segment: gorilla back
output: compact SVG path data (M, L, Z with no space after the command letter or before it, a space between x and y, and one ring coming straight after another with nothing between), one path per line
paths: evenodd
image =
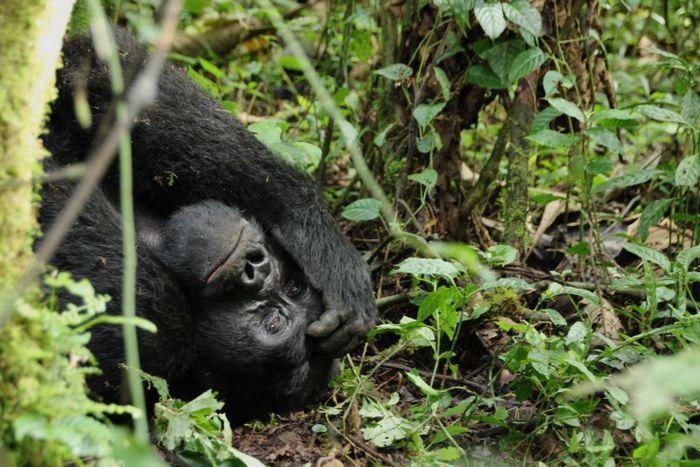
M255 339L232 350L221 347L229 341L243 342L235 317L252 316L242 304L234 311L219 290L245 290L244 275L225 268L212 276L208 288L196 286L180 266L207 268L206 260L187 253L193 242L148 243L143 236L138 241L137 313L157 324L158 334L139 333L143 370L166 378L187 393L211 384L220 390L235 414L236 397L246 406L246 417L297 406L327 380L331 360L351 348L377 316L369 274L361 257L339 230L310 181L274 155L174 65L168 64L159 83L157 103L139 118L132 133L134 165L134 195L145 233L150 225L171 240L198 233L222 248L202 251L223 254L229 239L241 234L234 225L235 214L225 209L238 208L258 229L268 260L280 267L277 276L255 268L250 289L273 296L257 285L274 278L278 305L263 307L280 311L278 316L256 321L262 327L290 318L278 307L288 275L298 274L308 283L309 295L294 305L296 319L287 334L298 344L293 363L283 358L263 358L265 347ZM53 155L45 164L47 170L85 160L101 125L111 118L111 91L105 65L97 60L89 38L76 38L64 45L64 67L58 74L59 97L54 104L45 145ZM119 314L122 258L117 193L118 172L112 167L52 260L54 266L90 280L98 291L113 296L108 312ZM120 328L102 327L93 332L92 348L105 373L92 384L99 396L112 400L120 393L123 356ZM62 181L44 187L40 221L44 228L51 224L70 193L71 185ZM145 51L122 30L115 30L123 67L128 72L143 64ZM87 83L87 95L95 126L82 130L75 117L73 93L78 83ZM187 206L192 206L202 226L219 217L232 222L213 222L214 228L167 231L168 219L187 219ZM245 362L259 362L249 374L218 370L237 368ZM209 327L225 333L214 338L200 326L206 321ZM220 200L219 208L204 207L208 200ZM255 273L262 271L266 279L256 278Z

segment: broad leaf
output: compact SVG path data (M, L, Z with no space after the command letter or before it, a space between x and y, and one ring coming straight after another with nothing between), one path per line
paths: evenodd
M624 150L621 143L615 135L608 129L601 127L596 127L585 130L585 134L591 138L595 143L604 147L617 154L622 154Z
M639 119L639 115L628 110L610 109L605 109L594 113L591 117L591 122L597 123L599 125L611 129L622 128L632 132L638 124Z
M556 118L563 114L562 112L550 106L537 113L537 114L533 120L531 127L531 133L536 133L541 130L545 129L549 129L550 123Z
M697 184L700 177L700 158L696 155L691 155L682 160L678 166L675 173L675 185L678 187L684 186L693 187Z
M641 258L642 259L658 265L666 271L670 271L671 265L670 260L662 253L654 249L642 245L627 243L623 247L625 250Z
M507 78L509 68L518 54L524 50L524 44L519 40L508 40L499 43L487 50L484 55L491 69L503 80Z
M443 102L433 104L421 104L416 107L413 111L413 115L416 120L419 124L423 128L427 127L430 123L442 110L447 105Z
M399 81L407 79L411 77L414 71L407 65L401 63L397 63L388 66L375 71L373 73L395 81Z
M347 219L354 221L363 221L372 220L380 216L381 201L371 198L366 198L355 201L343 209L342 216Z
M539 11L526 0L516 0L510 3L504 3L502 6L503 11L507 19L513 23L519 26L526 31L535 36L539 36L542 29L542 20Z
M637 108L641 113L650 118L658 121L667 122L679 123L689 125L687 121L678 113L658 106L650 105L642 105Z
M430 168L426 168L421 172L417 174L412 174L408 176L409 179L417 182L426 187L429 192L436 185L438 174L434 169Z
M503 89L508 87L508 83L501 79L488 65L482 64L478 64L470 67L467 72L466 79L470 82L486 89Z
M660 199L653 201L646 206L642 212L640 218L639 227L640 239L644 242L648 237L650 227L654 226L660 222L671 203L671 199Z
M653 169L642 169L634 172L626 173L612 178L592 188L592 193L597 194L616 188L623 188L633 186L647 182L655 175L660 172Z
M575 135L560 133L556 131L548 129L543 129L526 137L527 139L539 145L552 148L567 148L571 146L575 143L576 139Z
M441 276L449 278L454 278L464 270L455 263L439 259L425 258L408 258L400 263L392 273L404 273L414 275L426 275Z
M503 33L506 27L506 21L504 17L501 3L497 2L478 0L474 8L474 13L477 20L486 34L490 38L495 39Z
M547 101L555 108L560 111L564 114L583 122L585 121L585 117L583 113L577 105L565 99L561 98L548 98Z
M440 86L443 100L448 101L451 96L451 84L449 79L445 72L438 66L434 67L434 72L437 80Z
M548 59L548 55L536 47L523 51L517 55L508 68L508 81L512 83L519 79L528 75L539 68Z

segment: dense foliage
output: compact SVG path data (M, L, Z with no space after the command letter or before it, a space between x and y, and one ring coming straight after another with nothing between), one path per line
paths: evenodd
M447 0L376 2L187 0L170 57L280 157L286 158L317 180L333 210L372 268L383 321L370 332L368 343L341 361L337 379L320 408L232 430L210 391L189 403L171 400L163 382L145 375L162 396L155 410L155 431L163 447L195 462L253 462L230 444L266 463L336 461L361 463L438 465L466 459L508 463L539 461L556 464L673 463L697 457L700 441L697 419L700 401L699 240L700 127L698 1L692 0L605 2ZM57 317L45 310L50 304L19 310L18 322L1 330L0 426L5 447L25 461L120 456L104 413L134 410L91 403L81 390L85 373L94 370L85 346L89 320L99 319L101 299L85 283L73 283L60 274L48 285L68 287L86 303ZM158 0L124 0L113 7L112 15L148 42L156 37Z

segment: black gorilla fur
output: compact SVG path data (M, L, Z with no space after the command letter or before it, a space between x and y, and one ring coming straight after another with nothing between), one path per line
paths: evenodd
M311 181L271 153L255 137L173 64L167 64L159 81L157 102L140 116L132 132L135 197L139 222L137 289L137 313L158 325L158 334L138 333L143 370L166 378L183 395L211 386L220 391L238 419L299 406L327 380L331 360L351 348L376 317L370 277L362 258L336 226ZM54 104L45 145L53 155L44 165L47 171L85 160L98 131L99 124L110 117L112 96L106 66L97 60L89 38L82 37L69 40L64 47L64 67L57 73L58 97ZM117 193L118 173L115 163L51 261L58 268L89 279L98 291L113 296L107 312L120 313L122 253ZM247 287L240 280L241 268L217 275L207 289L191 271L210 266L205 253L229 254L230 240L216 226L235 230L228 235L243 235L238 225L250 221L248 233L269 256L275 291L253 297L287 297L287 306L296 311L285 345L270 353L259 341L249 340L249 330L239 324L248 306L235 301ZM91 347L105 373L92 383L97 393L110 400L120 390L123 355L120 327L106 326L94 329ZM44 187L40 223L49 227L70 194L72 185L64 181ZM124 70L138 70L147 56L143 48L123 30L114 29ZM83 131L75 118L73 95L78 83L87 82L87 94L95 126ZM220 248L189 255L188 250L197 235L211 239ZM295 288L309 280L302 297L285 294L288 277L297 277Z

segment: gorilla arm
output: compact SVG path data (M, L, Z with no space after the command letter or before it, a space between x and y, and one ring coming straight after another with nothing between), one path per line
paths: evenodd
M309 325L308 334L322 339L319 349L333 355L343 355L377 317L369 272L359 253L341 233L311 181L286 162L275 156L235 119L174 65L168 63L160 81L156 104L140 117L132 133L135 197L155 211L166 214L182 206L208 199L216 199L237 207L269 229L302 269L312 285L324 294L325 311L318 321ZM90 40L83 38L74 40L64 48L65 67L59 74L60 97L55 105L51 123L55 134L74 134L79 132L72 106L72 90L85 57L93 56ZM88 82L88 97L95 120L99 121L108 111L111 94L104 66L93 62ZM144 57L143 48L122 30L115 30L125 70L139 66ZM113 170L110 174L113 182L116 176Z

